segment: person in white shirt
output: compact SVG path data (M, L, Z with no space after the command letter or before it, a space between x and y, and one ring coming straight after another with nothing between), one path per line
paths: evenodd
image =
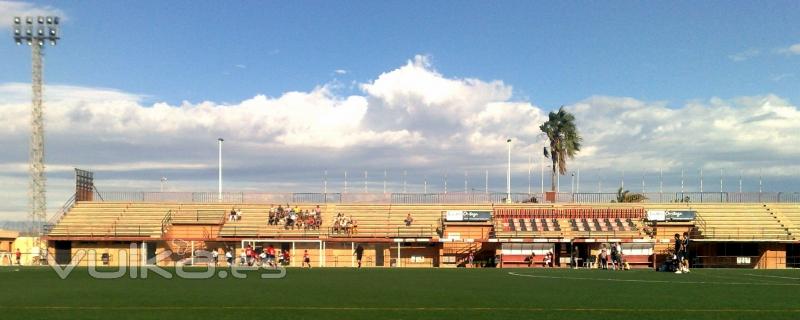
M229 248L225 253L226 260L229 267L233 265L233 255Z

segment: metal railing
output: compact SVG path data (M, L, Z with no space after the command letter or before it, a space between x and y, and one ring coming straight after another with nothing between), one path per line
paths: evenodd
M161 222L161 229L162 237L169 230L169 226L171 226L172 216L172 210L168 210Z
M793 240L792 236L784 232L777 233L782 230L777 228L743 228L739 227L733 228L728 227L722 228L715 227L705 227L699 230L699 236L703 239L726 240Z
M505 193L463 192L441 193L281 193L259 192L227 192L220 194L213 192L95 192L95 200L114 202L156 202L211 203L361 203L410 204L439 204L456 203L473 204L506 203L509 195ZM750 203L800 203L800 192L676 192L674 193L642 193L645 198L642 202L651 203ZM610 203L617 200L617 193L561 193L551 194L556 203ZM510 203L531 203L533 198L537 203L545 203L545 194L535 193L511 193Z
M340 231L335 231L333 227L329 227L326 234L330 237L361 238L427 238L435 235L436 229L433 225L422 226L372 227L360 227L354 230L346 231L343 229L337 229Z
M262 225L254 226L256 225L241 226L226 224L224 228L220 232L220 236L227 237L266 237L270 238L293 237L317 237L322 234L320 230L316 228L297 228L295 229L283 227L277 227L273 229L264 229Z
M62 206L56 214L47 221L43 226L43 230L44 234L48 234L52 229L75 205L76 194L73 194Z

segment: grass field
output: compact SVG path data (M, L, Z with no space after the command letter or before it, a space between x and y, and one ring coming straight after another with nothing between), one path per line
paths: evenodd
M261 279L253 271L247 279L217 278L200 280L164 279L151 273L148 279L130 279L101 280L90 278L86 269L77 269L64 281L50 268L24 268L2 267L0 271L0 319L246 319L259 318L294 319L671 319L800 319L800 270L757 270L695 269L692 273L679 275L642 270L619 272L594 270L492 269L288 269L286 277L281 279Z

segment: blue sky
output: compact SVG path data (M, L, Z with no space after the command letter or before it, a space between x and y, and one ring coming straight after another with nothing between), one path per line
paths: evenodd
M699 191L699 171L705 172L707 190L717 190L721 171L725 190L736 191L741 174L744 191L758 191L758 178L763 176L765 191L800 191L800 92L800 2L711 1L695 2L589 2L351 1L223 2L213 1L105 1L25 2L0 0L0 31L9 37L0 43L3 70L0 74L0 195L0 219L24 219L27 206L27 172L30 102L30 49L13 44L9 28L13 15L59 14L64 18L61 44L46 49L45 74L46 160L49 205L54 211L73 193L73 167L94 170L101 190L159 190L160 177L168 177L167 191L210 191L216 189L217 137L225 137L225 190L321 192L323 172L328 169L332 191L342 190L344 170L350 172L351 184L363 184L363 171L368 171L372 190L378 190L384 169L388 171L389 191L398 191L402 171L406 171L410 191L420 192L427 176L431 192L442 192L444 175L460 190L466 171L472 187L480 187L481 178L488 170L490 190L505 189L506 139L512 138L512 191L527 192L528 159L532 160L533 191L539 186L542 137L538 128L550 111L562 104L576 116L584 147L569 165L569 172L580 170L582 190L615 192L625 174L625 186L639 192L642 178L652 192L663 169L665 191L679 191L681 170L685 171L687 191ZM569 190L569 174L561 179L562 191Z
M681 103L688 100L773 93L796 102L800 57L777 53L800 39L800 3L791 1L631 2L577 2L373 1L352 1L246 2L225 4L215 1L141 1L125 3L102 1L78 1L74 2L40 2L60 9L69 17L63 28L63 43L48 57L47 76L48 82L112 88L149 96L152 101L164 101L176 104L182 101L236 102L259 93L274 96L293 90L307 90L335 80L342 83L342 93L349 93L351 81L364 82L418 54L429 55L439 72L455 77L500 80L513 87L515 96L549 109L594 95L624 96ZM29 77L27 64L11 64L0 76L1 82L24 81ZM27 52L7 41L0 49L6 61L26 61ZM730 57L741 54L745 61L736 61ZM337 74L334 70L345 70L348 74Z

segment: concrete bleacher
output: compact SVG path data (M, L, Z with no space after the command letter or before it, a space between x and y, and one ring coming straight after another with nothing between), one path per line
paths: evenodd
M323 204L320 229L306 228L286 229L283 225L273 226L267 224L270 204L119 202L79 202L50 230L49 237L160 237L165 231L162 225L169 212L166 229L172 224L188 224L221 225L220 237L311 237L315 238L338 237L379 238L438 238L442 225L442 212L449 210L494 211L493 221L496 237L646 237L642 231L643 215L646 210L695 210L698 218L693 222L699 239L720 240L781 240L800 239L800 205L780 203L761 204L709 203L566 204L515 204L511 205L473 204L421 204L409 205L387 204ZM332 232L332 221L339 212L358 221L358 228L351 233ZM511 209L538 210L552 210L538 215L513 215ZM227 216L232 208L241 210L242 216L240 221L228 221ZM298 209L313 211L316 204L303 204ZM415 219L411 226L406 226L404 220L409 213ZM548 215L558 209L558 216Z
M767 210L774 215L787 230L791 237L796 240L800 240L800 204L794 203L768 203L764 205Z
M634 205L649 210L689 210L698 212L694 223L697 233L694 238L712 240L768 240L786 240L791 238L786 227L782 225L778 219L766 209L764 204L756 203L638 203ZM616 203L602 205L603 207L612 208L629 207L634 204Z
M161 203L154 204L148 203L106 202L78 202L53 228L47 236L54 237L160 237L162 232L162 222L167 211L179 207L175 205L168 205Z
M524 206L515 205L511 206L499 206L495 212L495 233L497 237L624 237L629 238L641 236L639 225L645 212L643 208L630 206L610 208L586 205L546 205Z
M391 208L388 222L388 226L395 229L391 230L398 237L407 237L405 238L418 237L427 238L438 237L442 226L442 215L444 211L453 210L457 211L461 210L466 211L492 211L491 205L457 204L442 205L438 204L424 205L418 204L416 205L392 205ZM413 219L411 226L406 226L404 222L409 213Z
M220 234L223 237L312 237L316 238L325 233L326 224L330 223L327 218L327 206L320 205L322 220L322 225L319 229L307 228L287 228L283 225L268 225L269 210L272 206L268 204L229 204L226 211L228 215L233 208L241 210L241 219L236 221L229 221L226 214ZM291 205L292 208L297 207L298 210L313 212L317 205L313 204L306 204L302 205ZM274 207L279 206L275 203Z
M727 240L784 240L790 237L786 228L761 204L691 204L689 208L696 211L699 218L695 223L701 237L706 239Z
M220 208L216 209L204 208L195 208L188 206L190 207L182 207L179 209L172 210L170 213L170 224L199 224L206 225L221 224L223 219L225 218L226 211Z

